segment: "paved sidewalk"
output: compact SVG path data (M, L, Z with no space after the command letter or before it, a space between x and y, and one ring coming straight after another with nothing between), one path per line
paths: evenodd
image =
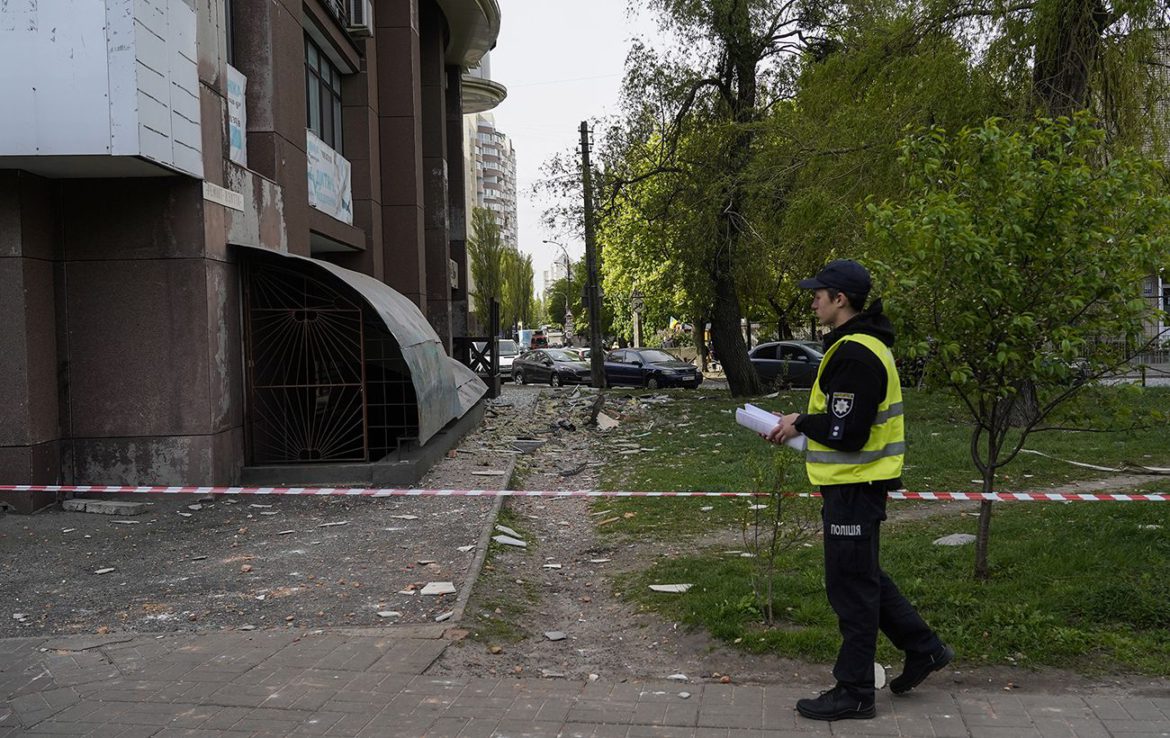
M782 686L613 682L580 683L554 679L442 678L422 675L450 644L436 628L397 628L370 632L231 631L197 634L8 639L0 642L0 738L29 735L156 736L242 736L537 737L775 738L828 735L1017 737L1170 736L1170 697L1017 695L1000 692L951 694L941 678L902 698L880 692L877 720L825 724L800 719L791 707L806 691Z

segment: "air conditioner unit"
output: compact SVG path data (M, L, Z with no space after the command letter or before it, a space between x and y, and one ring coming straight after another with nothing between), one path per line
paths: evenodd
M352 35L367 36L372 36L374 27L373 14L373 0L347 0L349 21L347 29Z

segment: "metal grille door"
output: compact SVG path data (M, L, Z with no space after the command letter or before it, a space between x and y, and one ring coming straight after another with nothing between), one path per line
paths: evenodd
M295 270L250 260L246 274L245 305L249 392L248 419L251 464L270 464L354 461L368 461L364 384L363 325L361 308L335 289Z

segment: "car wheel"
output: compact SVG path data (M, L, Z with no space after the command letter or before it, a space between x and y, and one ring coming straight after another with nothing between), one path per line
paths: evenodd
M523 373L519 371L514 371L514 380L516 384L522 385L526 383L524 379Z
M659 380L653 376L649 376L646 381L646 388L654 390L659 388Z
M562 386L562 381L559 375L554 372L550 377L550 385L554 387L558 387Z

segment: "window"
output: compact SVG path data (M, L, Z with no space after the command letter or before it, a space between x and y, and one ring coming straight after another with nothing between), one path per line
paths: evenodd
M325 143L339 153L343 153L342 134L341 74L328 58L310 38L306 36L305 41L306 71L307 127Z

